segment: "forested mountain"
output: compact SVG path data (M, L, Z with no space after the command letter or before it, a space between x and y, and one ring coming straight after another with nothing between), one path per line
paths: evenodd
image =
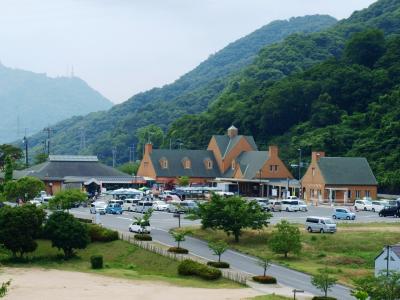
M105 98L99 93L91 88L82 80L76 77L68 77L50 78L45 75L21 70L8 68L0 63L0 143L9 142L21 137L26 127L29 133L37 132L49 125L60 121L75 115L84 115L90 112L108 109L112 106L111 102Z
M193 116L186 116L173 123L167 135L177 137L184 141L187 147L205 147L210 135L222 132L233 123L245 134L252 134L262 148L271 143L280 144L282 156L289 162L298 160L298 148L303 149L303 154L309 156L311 149L326 151L328 156L362 156L367 157L380 182L381 190L391 192L398 191L400 184L400 2L392 0L381 0L362 11L354 13L349 19L340 22L332 28L319 33L292 35L283 42L265 48L250 66L246 68L231 80L229 85L205 113Z
M118 162L128 161L129 151L128 147L134 143L136 144L140 128L152 124L159 125L164 131L177 118L186 114L194 114L204 111L220 94L226 86L229 77L251 63L262 47L278 42L295 32L309 33L325 29L335 24L336 20L329 16L316 15L303 17L293 18L287 21L275 21L261 28L245 37L234 42L210 57L196 68L169 85L138 94L122 104L115 106L107 112L92 113L84 117L75 117L64 121L52 126L55 130L52 138L53 152L60 154L92 153L97 155L105 161L110 162L113 147L116 147ZM31 144L39 145L44 138L43 133L31 137ZM81 149L81 139L84 131L87 148Z

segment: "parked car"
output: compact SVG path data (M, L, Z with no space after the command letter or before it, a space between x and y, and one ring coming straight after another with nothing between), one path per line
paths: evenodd
M139 222L135 221L129 226L129 230L130 232L139 233L144 233L149 234L151 233L151 229L150 224L149 222L143 222L141 225Z
M168 204L166 202L159 200L157 200L152 202L152 207L154 210L161 211L166 211L168 207Z
M337 228L335 223L330 218L322 217L316 217L310 216L312 217L307 217L305 227L308 232L317 232L324 233L328 232L332 233L336 232Z
M374 212L378 212L382 210L385 206L388 206L388 202L383 200L380 201L376 200L371 202L372 206L372 209L370 209Z
M93 214L99 213L100 214L105 214L106 212L107 204L104 202L94 202L90 204L90 213Z
M124 203L124 201L126 198L122 199L113 199L108 201L108 204L113 204L118 203L121 207Z
M270 204L269 204L271 211L275 212L278 211L282 211L282 202L278 200L270 200Z
M149 201L139 201L136 206L135 205L134 211L140 213L145 213L153 207L153 203Z
M385 217L389 216L400 217L400 211L398 207L397 206L393 206L387 205L389 206L385 206L380 212L379 210L379 217Z
M181 208L182 206L183 212L185 212L194 211L198 209L198 206L196 202L194 201L189 200L185 200L180 203Z
M299 211L300 209L299 205L298 200L282 200L282 206L281 208L282 210L287 212L292 211L292 212Z
M305 202L301 200L297 200L299 209L299 211L307 212L308 211L308 207L306 203L307 202Z
M122 206L118 203L109 203L107 207L106 208L106 213L109 214L122 214L123 210L122 211Z
M355 213L352 212L346 208L335 208L334 211L333 215L333 219L340 219L351 220L355 220L356 216Z
M128 211L133 211L135 207L139 201L139 199L130 198L126 198L128 199L123 200L123 202L122 206L123 210Z
M354 208L357 212L358 210L371 211L372 209L372 202L368 200L355 200L354 207Z

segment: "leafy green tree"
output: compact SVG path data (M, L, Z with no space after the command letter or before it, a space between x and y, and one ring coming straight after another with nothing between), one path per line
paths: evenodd
M64 210L68 210L72 208L78 203L82 203L87 201L87 194L78 189L67 189L69 190L64 190L57 192L53 198L49 201L49 208L53 210L60 209Z
M357 278L354 280L356 288L352 293L355 297L356 294L361 295L366 295L372 300L395 300L399 299L400 291L400 272L391 271L387 277L385 272L383 272L376 277L374 276L368 276ZM361 297L357 299L362 299Z
M150 226L150 219L152 215L153 211L153 209L149 209L149 210L145 212L142 216L134 216L134 218L137 223L142 228L142 232L140 233L144 233L144 230L143 230L146 226Z
M4 193L6 198L11 199L23 199L25 202L29 200L34 198L39 192L45 189L45 185L41 180L34 177L27 176L20 179L16 181L10 181L5 184L4 189Z
M5 248L11 251L14 257L16 257L18 253L21 258L26 253L35 251L37 244L35 240L40 234L42 226L46 213L41 209L33 205L23 205L25 206L11 207L7 206L0 209L0 244L3 244Z
M0 146L0 170L3 170L4 167L6 162L6 158L9 157L13 160L11 161L16 161L22 158L23 157L23 153L21 149L12 145L7 144L3 144L1 145Z
M227 198L214 194L213 194L210 201L199 205L199 209L197 213L201 220L203 228L219 229L225 231L229 237L231 233L234 237L236 242L238 242L243 229L247 228L256 229L261 229L268 225L268 221L272 214L263 211L256 202L247 202L240 197L236 196Z
M46 223L44 229L46 235L52 242L52 247L56 247L63 250L66 259L73 257L75 249L84 249L89 244L90 240L87 227L82 223L77 220L74 216L66 212L61 211L57 211L51 214Z
M6 183L10 181L12 181L13 177L13 171L14 169L13 162L10 156L7 156L5 159L5 164L4 171L5 169L4 176L4 182Z
M35 165L40 164L46 162L48 158L48 154L44 153L37 153L34 157L34 163Z
M350 60L350 62L363 65L368 67L372 67L383 54L385 51L385 41L384 34L382 30L374 29L370 29L362 32L355 33L352 37L347 43L345 49L345 57Z
M278 229L273 232L271 237L269 241L269 247L276 253L283 254L286 259L289 253L292 252L298 254L301 250L302 246L300 238L300 232L299 228L295 225L290 224L287 220L283 220L274 226Z
M188 186L190 182L190 178L187 176L182 176L178 178L178 185L183 187Z
M185 238L187 234L187 232L182 231L178 232L172 231L170 233L171 235L174 239L177 244L177 248L180 248L180 244L186 240Z
M223 241L217 241L215 242L210 242L208 243L208 247L213 251L214 255L218 256L218 263L219 261L220 263L222 254L226 252L227 249L228 251L228 244Z
M122 165L118 167L118 171L119 169L120 171L130 175L136 175L140 165L140 161L138 161L131 163L129 162Z
M325 298L326 298L331 287L335 285L337 281L337 279L329 274L327 267L323 269L318 270L318 274L313 276L311 282L315 287L321 290L324 294Z

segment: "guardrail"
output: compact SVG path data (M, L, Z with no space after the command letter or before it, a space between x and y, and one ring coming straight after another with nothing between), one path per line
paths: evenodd
M169 258L177 261L181 261L185 259L191 259L201 263L205 263L208 261L194 255L188 254L180 254L169 252L167 250L160 247L152 243L147 241L143 241L135 240L130 234L119 232L119 237L120 239L128 242L146 250ZM223 277L238 283L246 285L246 282L251 278L248 274L230 269L220 269Z

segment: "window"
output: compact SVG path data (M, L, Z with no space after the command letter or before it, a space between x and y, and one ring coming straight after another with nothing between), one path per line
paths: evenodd
M355 194L356 199L360 199L361 193L361 191L357 190L356 189Z
M275 172L279 171L278 170L278 165L275 165L274 168Z
M235 160L233 160L231 164L231 167L233 171L235 168Z
M269 169L271 173L272 172L277 172L278 170L278 165L270 165Z
M350 199L351 199L351 190L348 190L347 193L347 198Z
M188 158L184 158L183 161L183 165L184 169L190 169L191 167L191 162Z
M269 166L270 172L273 172L273 165L271 165Z
M365 192L365 197L370 197L370 192L371 191L367 190Z
M166 169L168 168L168 162L166 158L162 158L160 161L161 168Z
M314 178L315 174L315 168L312 168L312 175Z
M213 164L211 160L210 159L206 159L205 164L206 164L206 168L210 170L211 169L213 168Z

